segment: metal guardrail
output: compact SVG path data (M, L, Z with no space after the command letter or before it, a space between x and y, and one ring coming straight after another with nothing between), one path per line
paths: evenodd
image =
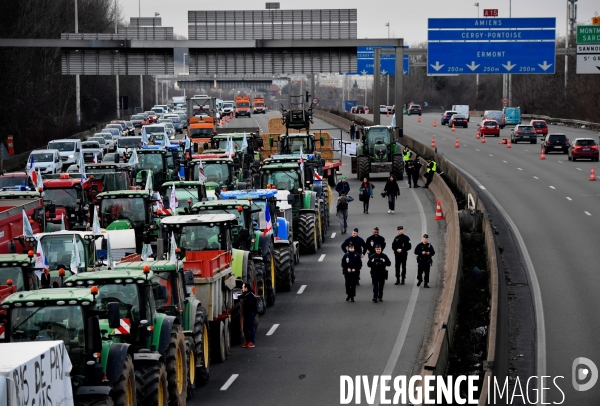
M548 116L531 114L522 114L521 116L522 118L537 119L544 120L550 123L557 123L566 125L571 126L584 126L589 129L600 130L600 123L597 123L580 120L570 119L557 118L553 118Z

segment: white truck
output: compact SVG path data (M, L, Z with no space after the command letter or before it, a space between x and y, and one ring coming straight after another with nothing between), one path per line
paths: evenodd
M172 98L173 104L176 108L179 107L184 107L185 109L185 103L186 97L184 96L173 96Z
M72 366L63 341L49 341L6 343L0 344L0 405L14 406L33 405L53 405L70 406L74 405L70 374Z
M467 121L470 122L470 109L469 105L453 105L451 110L454 111L455 111L459 114L464 115L466 118L467 116Z

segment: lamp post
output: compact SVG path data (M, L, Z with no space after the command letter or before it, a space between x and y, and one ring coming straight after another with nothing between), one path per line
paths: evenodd
M79 75L75 75L76 83L76 114L77 126L80 127L81 123L81 119L80 96L80 79ZM78 33L78 19L77 0L74 0L75 8L75 33Z
M477 2L473 4L475 5L473 6L476 6L478 10L477 13L477 18L479 18L479 14L480 16L479 11L480 11L479 9L480 5L479 2Z
M384 25L387 26L388 32L388 40L390 37L390 22L388 22Z
M120 117L120 108L119 93L120 95L119 88L119 75L115 75L116 77L116 107L117 119L121 118ZM118 31L117 14L117 1L115 0L115 6L114 10L115 16L114 15L115 31L115 35Z
M475 105L477 104L478 94L479 78L479 74L476 74L476 90ZM477 18L479 18L480 8L479 10L480 5L479 2L477 2L473 5L477 7Z

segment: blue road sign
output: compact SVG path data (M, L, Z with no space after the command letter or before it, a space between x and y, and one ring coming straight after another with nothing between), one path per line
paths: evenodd
M428 42L428 62L427 71L428 75L446 74L555 74L555 42Z
M373 75L374 65L374 47L371 46L361 47L357 47L357 72L348 72L348 74L363 74L364 71L369 75ZM380 59L380 69L390 75L395 75L395 54L381 54ZM409 75L409 60L408 55L404 55L404 74ZM379 48L388 49L392 49L395 47L389 46L376 47ZM404 47L408 49L408 46Z
M556 18L430 18L428 21L428 29L494 29L507 29L518 28L523 29L532 28L536 29L549 28L556 28Z
M477 30L468 29L464 30L428 30L428 41L498 41L551 40L555 40L556 34L555 29L538 30L512 29L487 29Z

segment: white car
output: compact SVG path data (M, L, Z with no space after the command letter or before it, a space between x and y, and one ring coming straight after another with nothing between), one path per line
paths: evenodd
M82 147L81 151L83 155L84 162L92 162L96 159L96 162L101 162L103 157L103 149L97 141L82 141Z
M58 140L54 140L48 143L47 149L57 149L60 154L63 166L66 169L69 165L78 163L81 151L81 140L77 139L60 139Z
M87 141L95 141L99 143L102 150L103 154L106 154L108 151L108 149L105 138L102 136L94 136L88 138Z
M28 161L28 169L33 157L34 168L39 170L42 174L49 174L60 173L62 169L62 163L59 151L56 149L44 149L40 150L35 150L31 152Z
M105 141L107 152L112 152L116 150L116 142L111 133L96 133L95 132L94 137L103 137Z

